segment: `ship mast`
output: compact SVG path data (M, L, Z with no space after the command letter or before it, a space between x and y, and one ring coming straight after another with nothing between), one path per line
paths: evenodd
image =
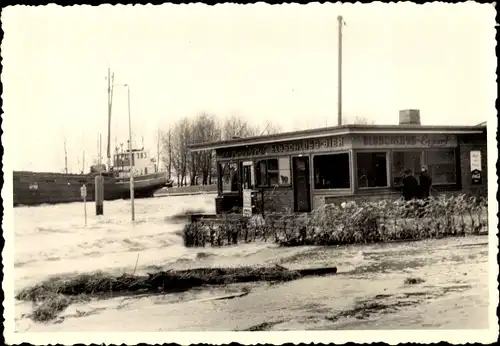
M66 141L66 137L64 140L64 145L65 161L65 171L66 175L68 173L67 158L67 154Z
M160 170L160 129L158 129L157 142L157 172L161 171Z
M107 152L108 170L112 169L111 168L111 148L110 144L111 132L111 115L112 107L113 89L114 73L112 74L110 73L110 69L108 66L108 79L107 77L108 83L108 131L107 148Z

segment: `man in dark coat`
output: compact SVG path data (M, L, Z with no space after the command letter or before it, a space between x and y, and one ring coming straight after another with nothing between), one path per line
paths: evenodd
M413 175L411 170L407 169L404 173L403 184L403 196L406 201L408 201L416 198L417 197L418 189L418 183L417 179Z
M430 195L430 191L432 184L432 180L430 176L427 171L427 167L426 166L422 166L420 176L420 181L419 185L420 193L422 199L428 199Z

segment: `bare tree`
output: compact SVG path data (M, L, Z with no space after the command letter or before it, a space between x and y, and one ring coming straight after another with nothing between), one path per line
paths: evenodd
M169 128L167 132L160 135L161 139L161 153L165 153L168 155L161 155L161 159L168 172L168 179L171 180L172 174L172 163L173 165L172 156L173 149L172 142L172 131L170 125Z
M195 120L192 125L192 132L191 143L204 143L218 140L221 136L220 132L221 132L217 122L214 116L202 112ZM203 185L211 183L213 159L214 154L212 150L208 150L200 152L191 152L191 177L196 181L197 176L201 176Z
M175 171L178 179L178 185L183 187L187 183L186 179L188 172L188 164L189 154L187 146L190 136L190 123L188 118L182 118L175 126L171 138L172 139L171 146L172 155L171 156L171 163L172 167Z
M201 113L195 119L190 119L186 117L180 120L166 133L162 137L162 151L168 153L168 155L163 155L163 161L169 172L169 180L173 168L177 177L179 186L183 186L188 184L188 177L190 185L204 184L211 184L213 177L217 175L215 153L211 150L196 152L188 150L188 144L212 142L219 140L227 140L237 137L243 137L258 136L262 134L272 134L281 132L281 127L271 123L268 123L263 132L258 126L252 124L241 117L233 115L221 121L214 116L206 113ZM201 181L197 180L201 177Z
M374 121L368 119L363 117L357 116L353 119L355 120L351 120L348 118L344 118L342 123L345 124L367 125L371 125L374 124Z
M168 147L168 174L169 180L171 180L172 170L172 144L171 146L172 132L170 127L169 125L168 135L167 133Z
M254 126L246 120L241 117L232 115L234 116L226 118L222 125L222 131L221 135L223 140L229 140L236 137L249 137L253 136L260 135L259 128L258 126Z

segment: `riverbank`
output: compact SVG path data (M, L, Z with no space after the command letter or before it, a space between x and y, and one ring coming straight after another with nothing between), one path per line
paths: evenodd
M180 293L161 295L142 295L95 300L73 304L60 314L57 323L43 324L30 322L26 319L17 322L19 330L38 331L116 331L232 331L366 329L465 329L488 328L488 290L487 237L458 238L396 244L392 246L355 246L335 248L310 248L298 252L280 251L268 248L240 258L239 262L256 264L271 263L285 265L290 268L338 264L338 273L334 276L305 278L281 284L250 283L195 289ZM184 268L235 263L235 259L228 261L214 254L189 263L178 263L173 267ZM19 303L27 309L27 303Z
M489 323L488 236L459 237L390 244L282 247L276 244L259 242L222 247L188 248L183 246L182 233L185 222L170 217L195 209L208 213L214 213L213 196L203 195L187 197L157 198L136 200L136 222L131 226L129 201L115 201L106 203L104 216L89 214L86 228L83 219L83 203L64 205L15 208L15 291L37 284L52 276L72 276L101 270L118 277L124 274L141 276L160 271L205 268L271 267L277 264L291 270L304 268L337 267L337 274L333 276L305 278L282 283L249 282L189 289L183 292L164 294L134 294L71 303L52 323L36 323L29 316L34 307L31 302L15 301L14 322L18 337L31 332L145 332L168 331L317 330L375 329L410 329L487 328ZM61 334L51 334L55 343Z

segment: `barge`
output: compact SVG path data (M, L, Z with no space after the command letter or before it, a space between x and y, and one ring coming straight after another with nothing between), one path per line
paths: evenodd
M93 165L88 173L76 174L41 172L13 171L13 206L66 203L82 201L80 189L84 184L87 188L87 200L95 201L95 175L102 175L104 179L104 200L128 199L130 195L129 181L131 169L133 169L134 181L134 193L136 198L153 197L154 192L172 183L167 179L167 172L159 172L159 142L158 146L158 159L150 158L144 147L140 149L133 149L132 143L128 142L128 149L119 151L116 146L112 164L110 143L111 133L111 115L114 73L111 75L108 68L108 127L107 150L108 165L101 164ZM67 157L64 158L67 164Z
M87 188L87 201L95 201L95 175L102 175L104 179L104 200L126 199L130 197L130 188L129 181L130 167L129 160L130 152L126 150L121 153L114 154L114 166L108 172L103 164L92 166L88 174L72 174L41 172L13 171L13 198L14 206L67 203L82 201L80 189L84 184ZM148 157L144 149L133 149L134 189L135 198L143 198L152 197L156 191L166 186L169 182L166 172L159 172L157 166Z

